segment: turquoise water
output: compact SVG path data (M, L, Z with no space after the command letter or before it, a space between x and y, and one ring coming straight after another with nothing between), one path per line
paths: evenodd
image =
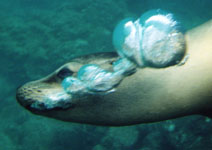
M45 76L73 58L84 54L107 51L114 51L112 44L112 32L116 24L121 20L127 17L138 17L143 13L151 9L160 8L174 13L178 19L180 19L186 31L195 27L211 19L212 17L212 2L209 0L179 0L177 1L159 0L68 0L0 0L0 69L0 116L1 120L0 125L0 150L96 150L196 150L212 150L212 121L202 116L195 116L166 121L158 123L116 128L112 127L100 127L71 123L67 123L47 118L34 115L22 108L15 100L15 92L17 87L26 82L32 80Z

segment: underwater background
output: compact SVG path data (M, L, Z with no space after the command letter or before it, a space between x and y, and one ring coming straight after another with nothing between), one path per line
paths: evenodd
M201 150L212 150L212 120L202 116L190 116L173 120L164 121L159 123L137 125L125 127L103 127L64 122L39 116L34 115L23 108L16 102L15 96L16 88L28 81L38 79L50 73L73 58L78 56L97 52L114 51L112 43L112 32L118 22L127 17L133 17L137 18L143 13L149 10L158 8L172 12L182 23L186 31L212 19L212 0L105 0L0 0L0 150Z

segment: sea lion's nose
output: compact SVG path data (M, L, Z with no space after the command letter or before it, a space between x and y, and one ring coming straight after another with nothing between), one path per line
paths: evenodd
M19 86L16 90L16 99L20 105L21 104L23 106L27 105L26 104L25 97L26 92L24 90L23 86Z
M20 105L26 108L30 106L34 101L31 97L30 95L34 92L32 90L27 88L26 85L21 85L23 86L19 86L16 91L16 99Z
M41 111L46 110L51 110L56 108L61 109L66 109L72 106L72 99L71 95L66 93L61 86L57 86L54 84L52 85L47 83L41 82L29 82L18 88L17 89L16 94L16 98L19 104L29 110L33 110L32 109Z

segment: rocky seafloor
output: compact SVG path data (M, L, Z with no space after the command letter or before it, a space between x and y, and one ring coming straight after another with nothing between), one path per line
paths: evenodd
M186 31L203 23L212 18L212 2L209 0L202 1L198 0L180 0L176 1L166 0L60 0L0 0L0 7L0 92L0 150L201 150L212 150L212 121L208 118L201 116L193 116L160 122L160 123L136 125L127 127L101 127L71 123L67 123L34 115L19 106L15 99L15 91L18 86L30 80L37 79L46 75L73 58L78 56L97 52L114 51L112 44L112 33L115 26L120 20L126 17L137 17L148 10L160 8L174 13L181 21Z

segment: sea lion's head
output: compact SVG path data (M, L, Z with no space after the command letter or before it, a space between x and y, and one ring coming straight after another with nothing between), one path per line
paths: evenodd
M88 64L98 64L102 68L108 70L112 70L112 63L118 59L118 55L114 52L111 53L104 53L92 54L74 59L70 62L62 66L58 69L49 75L39 80L29 82L17 89L16 97L19 103L24 107L30 111L36 114L42 115L55 118L60 120L69 121L83 122L88 123L92 123L95 118L96 120L96 115L101 115L100 110L106 109L106 110L115 106L109 106L100 109L105 103L104 99L107 95L96 95L94 94L82 96L78 98L73 97L73 95L67 93L62 85L63 80L68 77L76 77L79 70L83 65ZM109 100L106 104L113 105ZM100 124L105 124L100 119ZM105 116L105 118L109 118Z

